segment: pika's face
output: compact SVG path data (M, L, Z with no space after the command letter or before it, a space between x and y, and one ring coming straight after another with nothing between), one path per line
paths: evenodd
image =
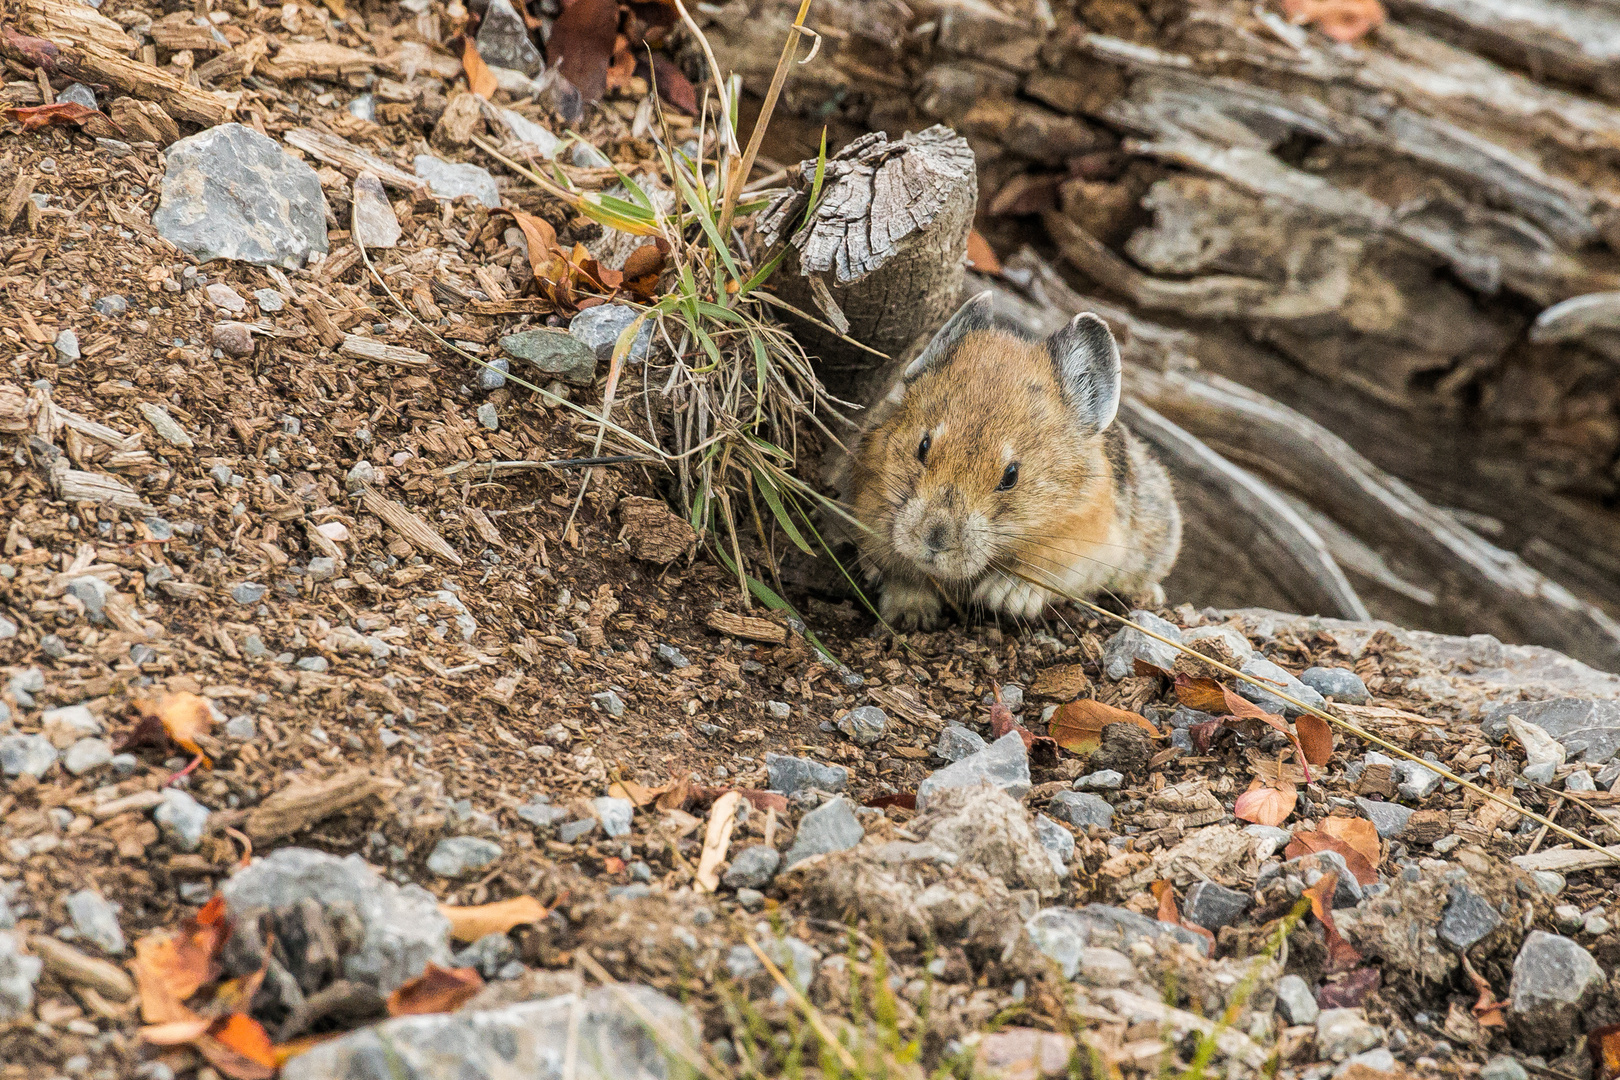
M853 470L855 513L867 530L866 548L882 562L902 561L918 574L945 584L967 585L990 573L1017 570L1039 577L1054 525L1107 486L1107 467L1100 448L1101 434L1081 423L1060 381L1061 373L1047 342L1030 342L992 329L972 329L903 385L888 417L863 439Z

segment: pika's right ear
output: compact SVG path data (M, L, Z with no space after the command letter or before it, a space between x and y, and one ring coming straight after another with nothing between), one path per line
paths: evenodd
M965 336L971 332L991 329L992 325L992 309L993 291L986 290L967 301L939 330L924 349L906 368L902 376L904 383L909 383L950 357Z

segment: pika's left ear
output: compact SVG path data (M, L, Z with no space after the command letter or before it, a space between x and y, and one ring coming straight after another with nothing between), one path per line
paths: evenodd
M1096 314L1088 312L1078 315L1048 339L1047 346L1053 358L1065 398L1084 423L1100 433L1114 421L1118 409L1121 389L1121 357L1115 340L1106 323Z

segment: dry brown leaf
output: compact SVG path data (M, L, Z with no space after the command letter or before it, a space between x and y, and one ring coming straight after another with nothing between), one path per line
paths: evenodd
M608 795L629 801L637 808L649 805L660 796L671 789L672 784L665 784L654 788L632 781L618 781L608 787Z
M173 933L148 935L135 942L135 959L132 966L141 1001L142 1016L148 1024L158 1025L194 1021L198 1015L183 1003L205 985L215 980L221 971L218 956L227 934L223 897L217 895Z
M1342 841L1364 857L1371 866L1375 867L1382 861L1382 847L1376 828L1370 819L1332 816L1318 822L1317 830Z
M545 921L551 910L531 896L525 895L502 901L474 906L439 905L439 911L450 923L450 934L457 941L472 942L491 933L504 934L517 926Z
M1194 677L1183 673L1176 676L1174 682L1174 690L1179 703L1191 709L1213 714L1218 714L1225 711L1225 690L1216 680L1206 677Z
M478 52L473 38L469 36L464 38L463 63L471 92L487 100L492 99L498 87L497 80Z
M1243 820L1274 827L1279 825L1291 815L1297 803L1297 788L1292 784L1281 781L1277 787L1257 781L1252 782L1250 789L1239 796L1234 805L1234 815Z
M1092 699L1078 699L1060 707L1049 723L1049 733L1059 746L1074 753L1090 753L1100 742L1103 729L1113 723L1128 723L1142 728L1156 737L1159 733L1156 727L1139 714L1107 705Z
M1319 830L1297 831L1285 851L1285 856L1291 859L1325 850L1334 851L1344 858L1347 866L1360 884L1367 885L1375 883L1378 879L1375 866L1350 844Z
M390 1016L415 1015L453 1011L472 998L484 985L482 977L472 968L445 969L429 961L422 974L400 986L387 997L387 1008Z
M1473 1009L1476 1022L1482 1027L1504 1027L1506 1022L1502 1012L1507 1003L1496 999L1490 983L1474 969L1464 952L1460 957L1463 968L1475 986L1478 996ZM1615 1074L1603 1065L1607 1063L1598 1061L1600 1048L1592 1039L1605 1029L1599 1029L1589 1035L1589 1049L1592 1053L1595 1066L1602 1077L1611 1077ZM1607 1059L1609 1055L1606 1051L1603 1058Z
M969 266L976 271L987 274L998 275L1002 272L1002 265L988 241L976 230L971 230L968 237L966 254Z
M743 797L733 790L721 796L713 803L695 877L695 884L704 892L716 892L719 886L718 868L728 854L737 809Z
M1321 766L1328 762L1333 752L1333 737L1329 725L1320 718L1310 714L1305 714L1296 718L1294 724L1297 737L1303 756L1309 764Z
M1207 928L1187 921L1180 915L1175 896L1173 884L1169 879L1162 879L1152 883L1150 887L1152 893L1158 901L1158 909L1156 917L1161 921L1171 923L1198 934L1207 939L1213 949L1215 937Z
M1283 0L1283 11L1291 22L1300 25L1314 25L1325 35L1342 43L1355 43L1386 21L1386 12L1379 0Z
M1353 967L1361 961L1361 956L1338 932L1332 917L1332 904L1338 881L1338 873L1330 870L1322 876L1314 887L1307 889L1304 894L1309 900L1313 912L1324 929L1324 938L1328 950L1329 970L1344 970Z
M217 1071L234 1080L270 1080L276 1070L276 1059L268 1034L259 1022L244 1014L236 1013L217 1019L193 1044Z
M607 74L613 51L619 19L618 0L574 0L553 23L546 45L547 59L577 89L584 104L589 105L601 99L607 88Z
M141 698L134 701L133 706L143 719L154 719L159 722L169 738L189 752L201 758L205 765L212 765L197 741L197 737L208 735L213 724L212 710L207 700L198 695L185 692L165 693L158 698Z

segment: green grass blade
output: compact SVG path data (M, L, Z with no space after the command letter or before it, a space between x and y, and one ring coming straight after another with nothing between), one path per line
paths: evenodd
M771 511L774 518L788 536L805 554L815 556L814 550L804 538L793 522L792 517L776 489L775 484L763 468L756 467L751 470L761 494Z

